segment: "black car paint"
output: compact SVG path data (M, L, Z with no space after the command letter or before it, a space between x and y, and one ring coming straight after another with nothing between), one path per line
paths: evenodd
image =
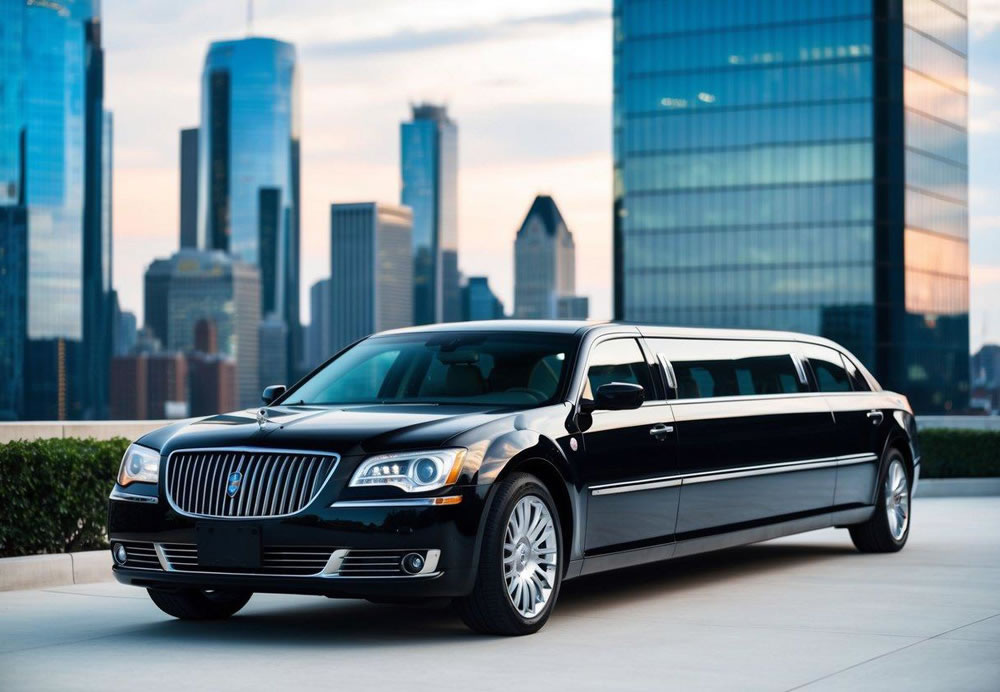
M906 403L895 394L883 391L695 400L673 400L660 362L645 345L644 337L724 338L711 330L672 330L616 324L501 322L436 326L434 330L512 329L574 333L580 338L573 369L560 392L561 403L529 409L480 406L422 405L297 406L284 403L294 398L294 387L267 409L262 422L254 409L171 425L144 436L137 443L159 451L163 460L178 449L239 447L334 452L342 456L330 480L310 507L295 516L247 522L262 526L266 543L378 548L441 548L438 576L387 580L374 578L342 579L152 572L115 566L120 582L163 588L194 584L207 588L239 585L253 590L350 596L455 596L467 593L474 582L484 519L497 480L522 467L543 477L558 502L567 545L566 578L834 524L864 520L875 505L878 468L887 447L896 444L919 469L915 423ZM331 508L333 501L414 497L396 488L353 488L346 486L361 461L374 453L463 446L469 450L457 484L430 495L462 495L462 503L452 506ZM585 412L580 405L587 355L597 342L611 338L639 338L654 376L654 389L636 410ZM111 500L108 531L111 539L192 542L198 520L173 510L160 483L116 489L158 497L156 505ZM597 495L591 486L716 473L759 465L858 453L858 445L878 456L870 463L684 485L678 484L619 494ZM728 332L726 338L831 343L797 334ZM881 410L879 425L859 426L861 411ZM850 421L865 440L847 440L839 423ZM668 434L650 435L653 426L672 426Z

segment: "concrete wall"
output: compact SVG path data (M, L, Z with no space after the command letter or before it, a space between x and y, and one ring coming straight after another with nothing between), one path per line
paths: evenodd
M162 420L138 421L89 421L67 422L54 421L50 422L0 422L0 443L21 440L27 441L39 439L60 438L92 438L102 440L118 437L123 437L133 440L151 431L177 421Z

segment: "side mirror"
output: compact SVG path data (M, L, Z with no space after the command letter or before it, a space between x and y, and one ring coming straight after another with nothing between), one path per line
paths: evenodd
M594 401L585 400L581 402L584 412L590 412L596 410L630 410L639 408L644 402L644 388L640 385L631 383L611 382L598 387Z
M269 405L278 399L287 391L287 387L284 385L270 385L265 388L261 396L262 400L265 405Z

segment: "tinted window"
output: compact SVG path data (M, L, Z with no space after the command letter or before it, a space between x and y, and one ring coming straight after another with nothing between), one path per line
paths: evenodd
M823 392L838 392L851 391L851 385L840 354L835 350L821 346L809 345L804 345L803 348L816 380L818 391Z
M614 339L599 343L591 352L588 364L587 378L583 394L583 398L594 399L594 394L601 385L614 382L638 384L644 387L648 399L652 397L653 390L649 367L637 341L633 339Z
M845 365L848 376L854 391L872 391L867 381L851 359L842 355L842 359Z
M799 393L808 390L789 352L790 345L779 342L744 342L721 340L649 339L650 346L671 363L676 381L678 398L697 398Z
M575 350L575 338L567 335L500 333L437 333L429 332L371 338L361 342L342 354L290 394L288 403L323 404L398 403L447 403L490 404L530 406L550 402L557 396L566 370L565 363Z

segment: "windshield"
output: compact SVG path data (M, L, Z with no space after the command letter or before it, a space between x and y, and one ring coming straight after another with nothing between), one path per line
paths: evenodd
M293 391L284 403L332 405L376 403L449 403L524 406L535 406L552 402L558 393L576 342L574 336L561 334L448 332L381 336L364 340L336 358Z

